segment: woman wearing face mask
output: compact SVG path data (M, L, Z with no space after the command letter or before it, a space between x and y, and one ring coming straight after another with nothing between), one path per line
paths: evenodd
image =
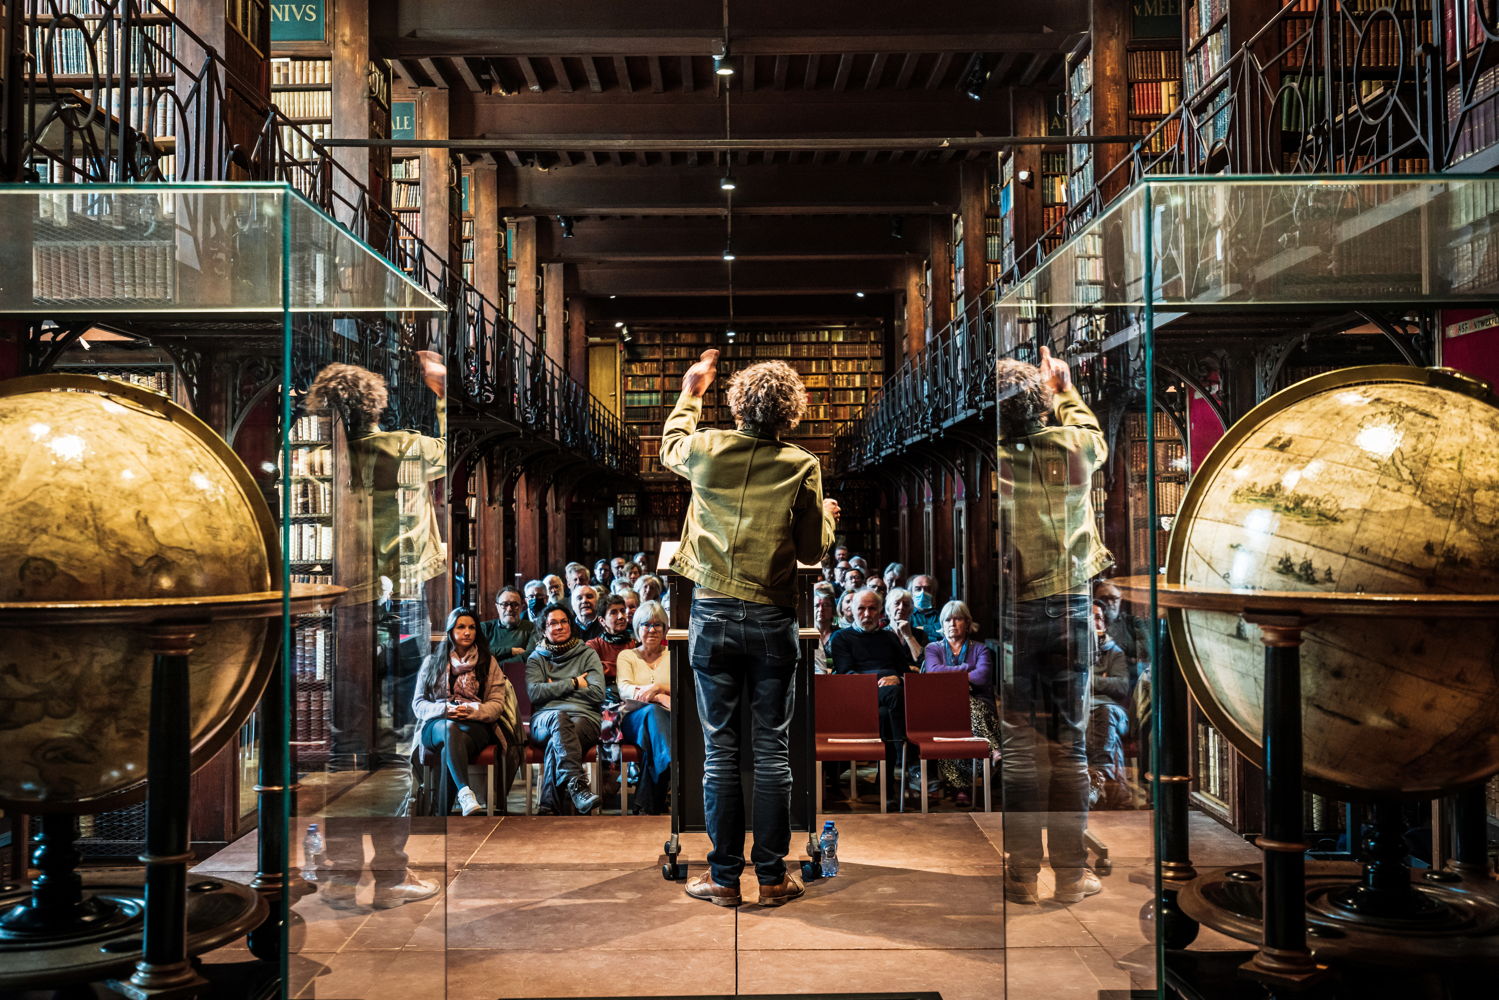
M413 711L421 726L422 746L441 755L443 776L437 795L437 815L446 816L455 801L465 816L476 814L482 807L468 783L468 767L484 748L498 742L497 765L501 773L495 792L497 810L502 812L510 781L518 767L521 752L516 693L481 637L477 615L467 608L456 608L447 617L444 638L422 666L413 700Z
M926 645L922 672L964 672L968 674L971 729L974 737L984 739L990 744L992 760L999 761L1000 735L994 692L993 656L987 645L973 637L973 619L965 603L950 600L942 609L939 617L943 638ZM972 787L973 760L943 760L937 762L939 774L944 786L954 791L956 801L961 805L968 803L968 788Z

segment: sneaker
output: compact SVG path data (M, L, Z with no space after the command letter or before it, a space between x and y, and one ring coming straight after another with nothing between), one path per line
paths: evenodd
M1004 881L1004 893L1006 901L1022 904L1037 904L1039 900L1036 877L1032 876L1028 879L1013 877L1006 873Z
M586 815L590 814L600 805L601 797L590 790L587 781L578 780L571 784L569 790L574 807L579 814Z
M1088 896L1100 893L1103 885L1093 872L1085 868L1056 871L1056 887L1053 897L1056 901L1066 903L1076 903Z
M408 870L400 883L389 886L376 886L373 902L374 907L380 909L389 909L408 903L431 897L439 891L439 883L422 880Z
M721 886L714 882L709 873L704 873L688 881L684 890L686 894L695 898L707 900L718 906L727 907L737 907L743 902L738 887Z
M761 884L759 888L759 906L779 906L799 897L805 893L804 885L797 876L788 871L780 882L771 885Z
M456 801L463 816L467 817L481 812L482 808L471 788L465 786L457 792Z

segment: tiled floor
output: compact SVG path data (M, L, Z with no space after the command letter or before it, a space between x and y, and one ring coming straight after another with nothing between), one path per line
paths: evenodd
M363 872L354 909L334 910L315 892L297 902L290 995L328 1000L491 1000L495 998L938 990L946 1000L1097 1000L1100 991L1153 984L1155 954L1139 919L1150 890L1129 876L1149 869L1150 814L1094 813L1089 826L1110 848L1114 866L1102 893L1077 904L1014 905L1003 902L1002 816L948 812L931 815L838 814L842 875L810 885L806 898L776 910L748 905L757 891L751 874L742 881L747 905L732 911L694 900L660 876L657 859L670 827L663 817L454 818L441 828L412 829L406 848L419 875L445 884L442 894L390 910L372 909L372 875ZM1205 864L1255 860L1255 852L1207 818L1194 817L1194 852ZM254 847L240 842L204 868L241 871ZM685 836L683 859L702 871L707 837ZM1197 947L1238 947L1205 931ZM1043 898L1051 886L1043 869Z

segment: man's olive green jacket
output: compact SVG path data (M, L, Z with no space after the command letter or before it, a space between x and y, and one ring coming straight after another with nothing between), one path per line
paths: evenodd
M817 457L799 446L749 430L696 430L702 407L701 399L683 392L663 427L660 457L663 466L690 481L693 492L679 547L669 567L704 587L737 599L794 608L796 564L818 562L834 539L835 519L822 508L821 469Z

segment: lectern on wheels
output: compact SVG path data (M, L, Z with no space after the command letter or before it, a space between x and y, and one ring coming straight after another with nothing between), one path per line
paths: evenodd
M681 859L681 833L707 831L702 790L705 750L696 699L694 674L688 658L688 628L693 582L666 569L677 543L668 543L663 546L657 570L666 586L672 628L667 635L671 659L671 742L672 746L670 836L663 846L665 860L661 867L664 879L674 881L686 879L689 865ZM816 629L800 629L800 659L793 678L794 706L790 729L789 749L792 774L791 829L806 829L806 861L801 862L803 878L809 881L821 877L821 855L816 800L816 783L821 777L814 752L813 669L813 652L820 635ZM740 776L744 794L746 825L751 826L753 813L753 761L749 699L741 701L741 733ZM820 568L803 566L797 571L798 621L811 622L810 593Z

